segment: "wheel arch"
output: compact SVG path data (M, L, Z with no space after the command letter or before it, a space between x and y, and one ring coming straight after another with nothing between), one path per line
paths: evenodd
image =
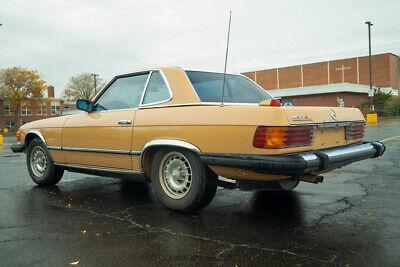
M156 151L162 148L176 148L188 150L196 153L196 154L201 152L198 147L186 141L173 139L157 139L149 142L145 144L141 152L139 161L140 167L140 171L144 173L146 177L150 177L151 171L151 167L152 159Z
M40 138L47 147L47 144L44 137L40 131L38 130L30 130L26 135L24 141L25 146L28 147L30 142L36 137Z
M34 138L39 138L45 145L47 148L47 144L43 135L39 130L30 130L26 135L24 141L26 151L28 151L28 149L29 145ZM54 162L54 160L52 155L49 150L48 152L52 161Z

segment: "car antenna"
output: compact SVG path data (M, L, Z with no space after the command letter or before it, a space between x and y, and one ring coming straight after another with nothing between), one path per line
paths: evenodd
M230 12L229 22L228 31L227 43L226 50L225 64L224 69L223 81L222 96L221 107L225 106L224 105L224 100L225 82L226 73L227 61L228 54L229 42L230 33L231 17L232 11L228 11Z

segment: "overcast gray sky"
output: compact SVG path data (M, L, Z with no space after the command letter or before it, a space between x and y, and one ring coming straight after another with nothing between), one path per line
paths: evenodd
M54 85L56 89L56 97L60 95L70 76L83 72L96 73L107 80L118 74L145 67L166 66L179 66L187 68L223 71L229 14L229 10L233 11L229 57L227 71L237 73L251 70L264 69L356 56L368 55L367 26L363 23L368 20L375 24L372 28L373 54L389 52L400 55L400 0L362 0L266 1L169 1L163 0L143 1L91 1L77 0L59 1L41 0L21 1L0 0L0 51L0 68L17 66L38 70L50 86Z

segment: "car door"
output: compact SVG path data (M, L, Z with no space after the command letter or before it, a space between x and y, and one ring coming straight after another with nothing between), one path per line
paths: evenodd
M79 114L72 116L65 122L62 134L62 148L68 165L93 167L124 170L132 170L132 164L130 152L132 145L132 134L135 115L141 101L144 89L148 81L149 76L149 72L136 73L136 74L117 76L98 97L94 101L90 112Z

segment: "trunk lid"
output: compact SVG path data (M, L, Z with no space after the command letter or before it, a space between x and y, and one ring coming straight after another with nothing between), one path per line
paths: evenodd
M352 143L361 141L361 139L352 139L346 138L346 128L350 126L355 121L364 121L364 118L359 109L353 108L327 107L308 107L304 106L298 107L288 107L281 107L291 125L297 125L315 124L313 144L313 149L323 149L331 147L347 145Z

